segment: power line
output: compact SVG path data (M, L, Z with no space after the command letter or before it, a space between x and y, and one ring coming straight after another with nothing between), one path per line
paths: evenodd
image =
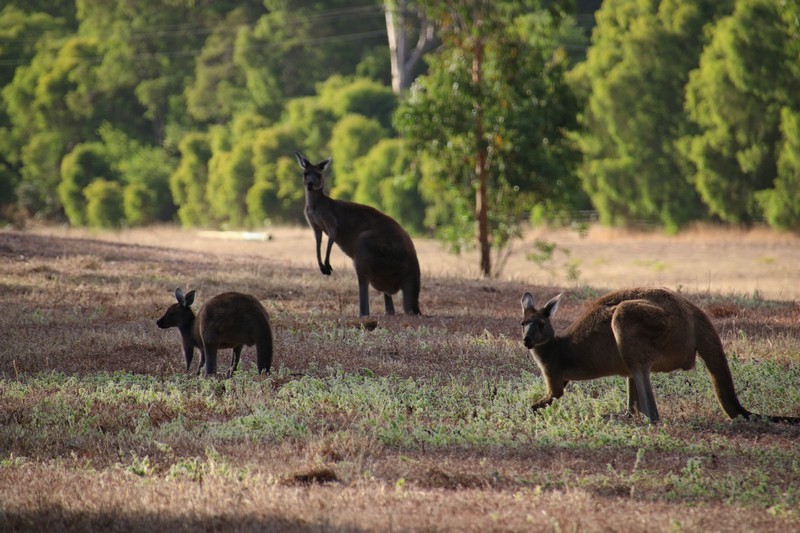
M386 35L386 27L378 29L354 33L349 33L305 39L294 43L297 46L311 44L317 44L327 42L341 42L372 38ZM203 49L202 47L185 50L150 52L145 52L126 56L126 59L137 59L157 57L184 57L198 55ZM2 58L0 61L0 66L18 66L28 64L28 59L18 58ZM261 46L255 46L250 49L265 51L282 47L287 43L267 43ZM99 55L92 58L83 57L84 60L97 64L101 63L105 56ZM234 48L230 46L225 48L221 51L228 52L232 52Z
M147 30L131 32L125 36L129 40L145 40L155 36L178 37L190 34L202 35L217 32L236 31L244 25L210 28L203 26L166 25L162 26L153 26ZM352 7L324 10L308 13L302 12L285 12L285 21L290 24L306 20L317 21L334 20L338 18L350 18L360 14L365 15L383 13L383 7L379 5L366 5L368 6ZM11 44L35 44L50 31L38 32L35 37L16 39L0 39L0 46ZM265 13L262 17L272 15L269 13Z

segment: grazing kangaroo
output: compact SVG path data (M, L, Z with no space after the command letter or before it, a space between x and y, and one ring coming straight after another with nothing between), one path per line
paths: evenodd
M628 412L642 411L652 424L660 420L650 380L650 373L693 369L698 354L703 359L712 380L719 403L729 418L759 416L745 409L739 402L721 341L710 320L702 310L678 294L666 289L634 288L610 293L594 301L586 312L560 335L556 335L550 319L557 309L562 294L550 300L540 310L535 307L532 295L527 292L522 296L524 345L531 350L545 380L547 392L545 397L533 405L533 409L542 408L563 395L565 385L572 380L585 380L614 375L626 376L628 387ZM767 416L770 421L799 424L800 417Z
M369 301L368 288L370 284L377 290L383 293L386 314L394 314L392 295L401 290L403 294L403 307L407 314L419 315L420 269L414 245L408 233L392 218L371 207L351 202L332 199L324 193L324 180L323 173L332 159L325 159L315 165L299 153L295 152L297 160L302 169L306 199L305 216L315 235L317 260L322 274L330 275L332 270L329 260L334 241L346 255L353 259L359 287L359 317L369 316ZM322 232L328 236L325 258L323 263L321 253Z
M243 346L256 345L258 370L269 372L273 354L273 341L267 313L261 303L252 296L236 292L227 292L214 297L205 303L200 310L197 319L191 308L195 294L194 289L185 295L180 289L175 289L177 303L170 306L162 317L156 321L158 327L164 329L175 327L179 328L188 373L190 369L195 347L199 349L201 357L198 374L202 371L205 362L206 374L214 374L216 370L217 350L222 349L233 348L230 373L234 372L238 365Z

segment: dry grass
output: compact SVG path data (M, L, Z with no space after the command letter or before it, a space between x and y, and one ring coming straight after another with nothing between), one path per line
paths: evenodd
M314 265L312 237L307 229L279 229L268 242L228 241L165 227L129 232L95 234L58 230L0 234L0 530L148 529L191 530L624 530L788 530L800 527L798 442L800 427L726 421L712 396L704 371L663 376L654 381L664 423L651 429L641 420L617 416L625 396L620 379L577 384L553 407L533 416L524 407L543 392L537 369L519 342L519 296L528 289L541 301L570 285L559 277L524 275L536 265L510 262L504 280L483 281L432 242L418 242L425 275L420 303L425 317L378 316L369 329L358 324L355 280L347 261L336 251L333 278L321 276ZM798 243L791 237L698 233L671 238L594 231L585 239L563 234L572 258L582 258L581 276L560 308L557 327L575 319L587 299L608 287L660 281L642 278L640 271L665 276L660 282L685 291L710 313L730 355L742 404L757 411L800 415L800 309L791 299L798 298ZM159 331L154 324L178 287L198 290L198 304L226 289L252 293L266 305L275 331L275 371L268 377L253 374L254 349L244 350L243 371L231 380L185 377L177 331ZM714 256L695 266L696 274L710 268L712 284L673 282L652 261L674 264L693 254ZM769 280L795 280L782 290L777 281L754 280L755 289L740 284L757 269L771 272ZM382 310L380 298L373 294L372 309ZM736 275L726 274L737 260ZM736 256L720 254L731 246Z

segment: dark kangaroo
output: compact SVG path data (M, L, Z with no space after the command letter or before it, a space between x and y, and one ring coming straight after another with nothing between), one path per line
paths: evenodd
M188 373L190 369L195 347L199 349L201 357L198 374L202 371L205 362L206 374L216 373L217 350L233 348L230 372L234 372L238 365L243 345L251 346L256 345L258 370L269 372L273 354L273 339L267 313L261 303L253 296L236 292L227 292L214 297L202 305L197 318L191 308L195 294L194 289L185 295L180 289L175 289L177 303L170 306L162 317L156 321L158 327L164 329L175 327L179 328Z
M709 318L701 309L676 293L665 289L634 288L610 293L594 301L586 312L560 335L555 334L551 319L558 306L561 294L550 300L540 310L535 307L532 295L527 292L522 296L524 345L531 350L544 378L547 389L546 396L533 405L533 409L543 408L562 396L566 385L570 380L588 380L606 376L619 375L627 378L628 392L628 412L642 411L652 424L660 420L650 380L650 373L693 369L698 354L706 365L720 405L730 418L760 416L745 409L738 400L722 343ZM800 417L766 416L769 421L799 424Z
M306 199L305 216L315 235L317 260L322 274L331 275L330 254L334 241L353 261L359 285L359 317L369 316L369 301L368 288L370 284L377 290L383 293L386 314L394 314L392 295L402 290L404 311L408 314L419 315L420 269L414 245L408 233L392 218L371 207L357 203L333 199L325 194L323 173L330 163L330 158L314 164L296 151L296 158L302 169ZM325 258L323 263L321 253L322 232L328 236Z

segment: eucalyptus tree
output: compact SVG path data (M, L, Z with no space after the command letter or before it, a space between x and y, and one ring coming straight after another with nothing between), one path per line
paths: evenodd
M423 194L432 204L426 222L438 227L438 233L457 248L477 241L480 257L480 270L485 277L492 274L492 248L501 249L519 233L521 217L538 202L554 209L566 207L577 196L577 185L570 170L577 156L566 136L566 130L573 127L577 108L576 100L563 78L567 65L566 55L555 48L553 37L557 19L541 9L539 1L483 1L433 0L423 2L427 16L439 27L443 45L439 52L427 55L428 73L417 80L396 114L397 127L420 156Z

